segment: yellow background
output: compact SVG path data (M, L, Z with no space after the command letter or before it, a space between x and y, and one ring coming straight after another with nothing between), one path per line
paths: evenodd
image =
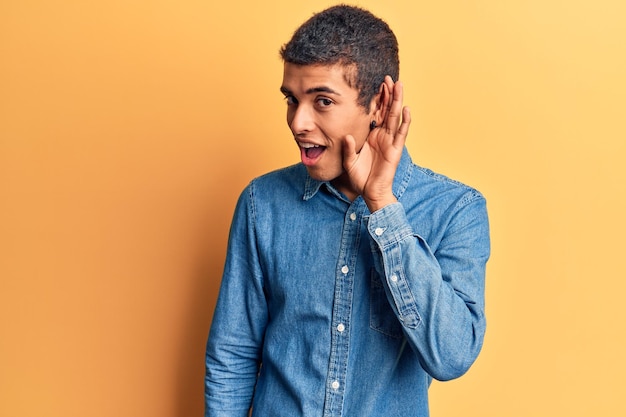
M196 416L202 413L203 351L224 260L228 226L238 193L252 177L299 159L284 120L285 107L278 90L283 72L277 51L300 23L332 2L271 1L141 0L78 1L3 0L0 9L0 416L12 417ZM432 384L432 416L626 416L625 394L626 192L626 4L623 0L359 1L389 22L400 40L402 77L414 119L407 144L416 162L479 188L488 197L494 252L488 268L487 291L488 334L482 355L468 374L455 382Z

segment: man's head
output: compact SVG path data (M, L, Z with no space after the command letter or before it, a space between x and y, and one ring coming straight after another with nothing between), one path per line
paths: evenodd
M281 51L284 62L283 81L281 87L287 106L287 122L301 153L301 159L311 177L321 181L331 181L336 188L350 198L356 197L357 191L353 189L351 181L344 167L344 156L349 136L353 138L355 152L360 152L370 134L371 126L383 123L386 111L385 104L384 82L387 74L397 81L398 73L398 48L396 39L386 23L364 10L347 6L336 6L315 15L301 26Z
M281 56L284 62L299 65L317 65L332 66L339 65L345 68L346 82L359 92L358 103L367 109L371 101L378 93L385 76L389 75L397 82L399 75L399 64L397 39L387 24L366 10L350 6L338 5L316 14L298 28L289 42L280 49Z

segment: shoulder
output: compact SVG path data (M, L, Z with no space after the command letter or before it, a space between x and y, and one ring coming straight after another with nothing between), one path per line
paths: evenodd
M304 188L308 175L306 169L301 163L289 166L272 171L257 177L250 181L243 193L256 202L283 200L302 196Z
M413 164L414 171L414 181L410 190L409 194L417 195L421 199L429 200L427 199L443 200L458 207L464 206L476 201L485 201L484 195L475 188L455 179L453 179L445 175L424 167Z
M245 213L255 218L262 213L271 213L284 206L286 202L302 199L303 191L307 176L306 168L300 164L290 166L278 169L259 176L251 180L241 192L238 198L235 210L236 216Z
M306 168L300 163L274 170L257 177L250 182L249 186L259 189L276 189L276 187L292 186L296 186L301 189L307 177Z
M482 193L476 189L459 181L426 168L414 165L412 171L410 183L400 201L404 207L408 220L419 234L424 238L435 252L444 241L451 241L455 239L477 239L482 243L488 242L489 229L486 200Z

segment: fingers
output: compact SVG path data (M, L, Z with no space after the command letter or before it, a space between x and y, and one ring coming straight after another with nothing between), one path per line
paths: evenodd
M393 145L396 147L403 147L406 141L406 138L408 134L409 128L411 121L410 108L405 106L402 110L402 121L397 131L394 136L393 141Z
M392 134L395 134L400 124L402 114L403 94L403 85L401 81L394 83L388 75L385 79L385 84L388 89L391 83L391 92L390 99L387 105L388 109L383 124L386 128L390 130Z
M390 76L386 76L381 86L382 100L382 112L381 116L383 120L381 126L387 130L392 136L392 142L395 147L404 146L408 132L411 120L410 111L409 107L403 107L403 83L400 81L394 82Z

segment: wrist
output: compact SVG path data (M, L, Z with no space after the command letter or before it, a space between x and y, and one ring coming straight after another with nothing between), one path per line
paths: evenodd
M374 212L383 208L387 206L398 202L397 198L392 194L391 195L385 196L381 198L375 199L368 198L364 197L365 202L369 209L370 213L375 213Z

